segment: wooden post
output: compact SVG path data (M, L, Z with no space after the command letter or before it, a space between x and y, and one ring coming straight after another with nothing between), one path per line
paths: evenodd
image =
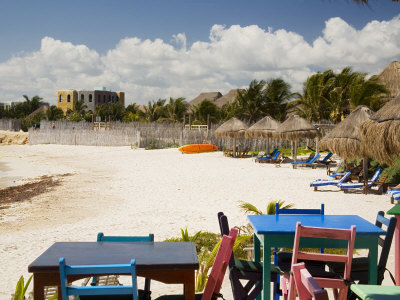
M192 122L192 114L189 114L189 130L191 130Z
M319 154L319 138L317 135L316 140L316 154Z
M210 127L210 116L211 115L207 114L207 134L208 132L208 131Z

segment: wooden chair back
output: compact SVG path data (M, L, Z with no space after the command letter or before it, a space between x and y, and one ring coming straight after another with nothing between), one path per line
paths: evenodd
M295 283L299 298L299 300L307 300L311 299L322 300L329 300L327 291L320 287L320 286L317 282L311 275L306 268L304 262L302 263L296 264L292 266L292 270Z
M229 263L235 241L238 234L238 230L234 228L231 228L229 236L225 235L222 238L217 254L206 285L205 289L203 293L202 300L210 300L217 297L215 295L219 295L225 273Z
M101 231L97 236L97 242L153 242L154 240L154 234L150 234L147 236L105 236Z
M132 295L132 300L138 300L136 270L136 263L134 259L132 259L130 264L96 265L67 265L64 257L59 259L59 266L61 286L62 298L67 300L69 296L75 296L92 295L96 296L105 295ZM68 286L68 281L67 279L69 275L99 275L101 274L131 274L132 285L101 286Z
M327 262L340 262L345 264L343 279L329 278L316 278L317 282L324 288L333 288L336 296L337 293L337 289L339 289L338 299L343 300L347 298L348 287L345 281L350 279L351 268L356 230L356 226L351 226L351 229L343 229L323 228L303 226L298 221L296 225L296 230L293 248L292 262L292 266L298 263L298 260L309 260ZM336 239L347 241L347 251L345 255L337 254L313 253L299 251L300 241L302 237L311 238ZM294 277L290 275L289 299L295 299Z

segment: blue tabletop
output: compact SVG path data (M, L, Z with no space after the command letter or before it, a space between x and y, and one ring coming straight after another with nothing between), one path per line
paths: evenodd
M269 235L274 234L289 234L294 235L295 231L296 223L299 222L304 226L322 227L327 228L350 229L351 225L356 225L356 231L357 235L383 235L387 233L385 231L366 220L357 215L249 215L248 218L254 230L258 234L265 234Z

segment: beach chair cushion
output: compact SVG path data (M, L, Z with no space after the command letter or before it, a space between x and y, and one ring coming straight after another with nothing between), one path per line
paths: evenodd
M342 189L357 189L362 188L364 187L364 183L360 182L361 183L343 183L339 184L339 187ZM367 187L371 187L378 179L381 173L381 169L379 168L375 173L371 179L371 180L368 181L367 186Z
M338 185L345 182L349 177L351 173L350 171L348 172L346 172L343 177L339 180L332 180L318 179L311 182L310 185L312 187L323 186L334 185Z
M318 160L318 163L327 163L328 159L329 160L333 154L332 152L329 152L322 160Z
M292 165L299 164L311 164L315 162L316 160L320 155L321 154L316 154L314 157L307 161L299 161L291 162Z

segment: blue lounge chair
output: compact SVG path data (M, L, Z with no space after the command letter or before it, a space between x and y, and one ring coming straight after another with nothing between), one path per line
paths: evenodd
M271 154L268 153L262 156L256 158L255 161L258 162L259 162L267 160L271 160L271 158L275 156L276 152L278 152L278 150L276 147L271 153Z
M343 183L350 177L351 173L351 171L347 171L340 180L333 180L319 179L315 180L310 183L310 187L314 187L314 191L317 191L319 186L327 186L329 185L338 186Z
M316 154L315 156L307 161L301 161L291 162L293 168L294 168L299 165L304 166L310 166L314 168L313 164L314 164L315 161L319 158L320 154Z
M321 160L316 161L321 164L327 165L328 164L331 162L330 158L331 158L333 154L334 153L330 152Z
M136 263L134 259L132 259L130 264L98 265L67 265L65 260L62 256L59 261L59 268L61 285L62 299L69 299L69 295L78 296L81 300L94 298L89 296L100 296L113 295L113 299L129 299L138 300L137 287L136 267ZM68 286L67 275L83 275L108 274L131 274L132 285L99 286Z
M367 188L371 188L377 181L379 178L381 174L381 168L379 168L375 173L371 179L371 180L368 181L366 185L362 182L352 183L353 182L346 183L342 183L338 185L339 188L345 192L352 189L361 189L365 187Z
M256 162L272 162L276 161L279 155L280 155L280 151L276 151L274 156L271 159L271 156L269 157L266 156L259 159L256 159Z

